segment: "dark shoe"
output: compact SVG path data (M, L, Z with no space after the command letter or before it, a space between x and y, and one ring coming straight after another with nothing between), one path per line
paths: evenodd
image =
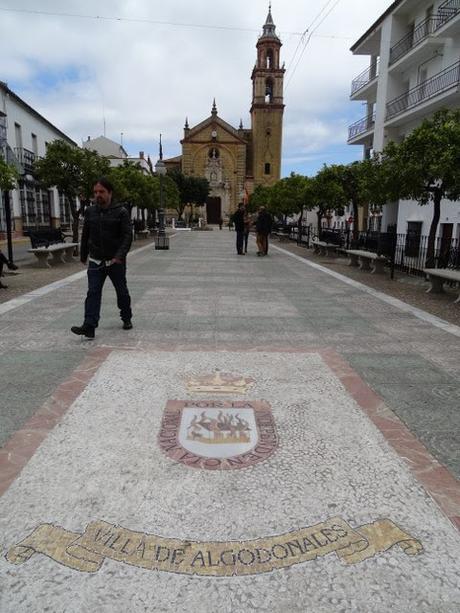
M95 332L93 327L84 324L81 326L74 326L71 328L71 332L77 335L79 335L84 336L88 338L93 339L95 338Z
M124 321L122 326L123 330L129 330L133 328L133 325L131 321L130 320L128 321Z
M11 262L7 264L8 269L11 270L17 270L18 268L18 266Z
M0 289L7 289L8 287L8 286L3 284L3 283L0 282Z

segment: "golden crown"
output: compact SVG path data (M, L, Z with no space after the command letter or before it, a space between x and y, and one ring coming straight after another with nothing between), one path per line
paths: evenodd
M218 372L214 375L208 375L189 378L187 384L187 390L190 392L203 392L208 393L212 392L216 393L245 393L254 381L253 379L246 377L227 374L222 375Z

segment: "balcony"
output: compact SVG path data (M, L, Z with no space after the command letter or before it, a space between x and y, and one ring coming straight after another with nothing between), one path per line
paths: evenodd
M414 30L410 32L395 44L390 50L390 57L389 64L390 66L413 49L421 44L431 36L437 33L440 29L457 16L460 12L460 0L449 0L440 6L437 14L427 18L418 25Z
M32 173L33 169L33 165L35 160L37 156L33 152L28 150L24 148L15 148L14 152L18 162L22 166L24 174Z
M365 134L374 129L375 123L375 112L368 115L360 120L349 126L348 133L348 142L355 141L353 144L360 144L360 142L356 142L357 138Z
M372 82L378 77L379 71L379 60L376 63L367 68L359 75L352 81L351 92L352 97L359 91L366 86Z
M386 121L387 121L430 100L442 94L459 87L460 81L460 61L444 70L398 97L387 103L386 108Z

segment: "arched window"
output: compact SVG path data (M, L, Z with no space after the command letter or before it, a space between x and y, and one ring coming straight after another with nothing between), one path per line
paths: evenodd
M268 49L266 55L266 66L264 66L268 69L271 69L273 66L273 51L272 49Z
M214 147L213 147L209 149L208 154L209 158L213 159L217 159L219 156L219 152L218 148Z
M270 163L265 163L264 168L264 174L266 175L270 175L271 171L271 167Z
M265 103L272 103L273 101L273 81L271 78L267 78L265 84Z

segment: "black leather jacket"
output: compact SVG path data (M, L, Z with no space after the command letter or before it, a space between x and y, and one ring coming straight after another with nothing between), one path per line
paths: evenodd
M105 209L96 204L87 208L85 212L81 243L80 257L82 262L86 262L88 256L98 260L109 260L113 258L124 260L130 248L132 240L132 230L131 223L128 211L120 204L114 203Z

